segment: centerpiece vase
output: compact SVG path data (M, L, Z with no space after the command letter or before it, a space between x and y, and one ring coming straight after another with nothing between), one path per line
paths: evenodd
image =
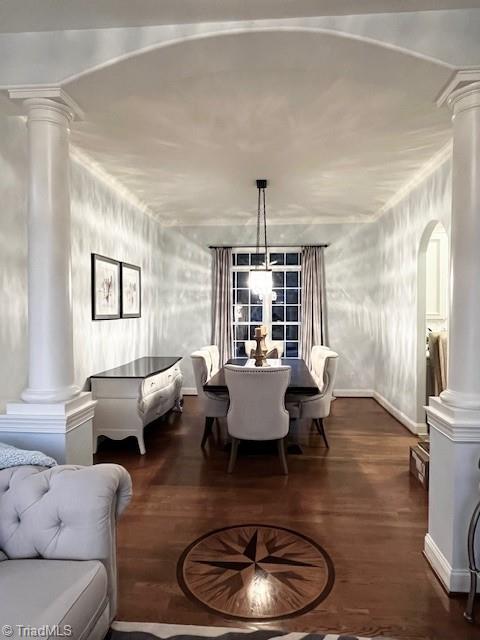
M267 350L265 340L267 332L266 327L262 326L255 329L255 334L256 348L254 354L255 362L255 366L258 367L268 366L266 358Z

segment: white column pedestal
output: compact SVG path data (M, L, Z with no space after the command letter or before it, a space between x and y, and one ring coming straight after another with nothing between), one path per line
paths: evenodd
M0 441L25 449L38 450L56 459L58 463L63 464L91 465L93 460L93 419L96 402L92 398L92 393L80 393L74 398L65 402L36 404L21 402L15 402L7 404L6 415L0 415Z
M480 411L464 410L450 407L437 398L431 398L427 413L430 430L429 528L425 541L425 555L448 592L465 592L469 590L470 578L468 569L467 540L468 526L475 506L480 498L479 484L480 480L479 460L480 456ZM480 540L478 540L478 552L480 558Z

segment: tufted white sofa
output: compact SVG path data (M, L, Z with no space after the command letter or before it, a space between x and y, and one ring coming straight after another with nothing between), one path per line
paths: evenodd
M17 638L28 636L28 628L43 629L44 637L64 636L76 640L100 640L104 638L116 611L116 520L131 498L131 480L126 470L115 464L102 464L88 467L65 465L48 469L36 466L21 466L0 470L0 625L11 628L10 637Z

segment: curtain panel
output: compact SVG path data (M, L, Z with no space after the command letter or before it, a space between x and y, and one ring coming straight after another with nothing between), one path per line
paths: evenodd
M302 357L310 369L311 365L311 350L313 345L328 345L327 324L326 289L325 280L324 247L318 247L304 246L302 250L302 280L301 347Z
M222 365L231 357L232 351L232 248L213 248L213 284L212 307L212 343L218 346L220 355L220 362Z

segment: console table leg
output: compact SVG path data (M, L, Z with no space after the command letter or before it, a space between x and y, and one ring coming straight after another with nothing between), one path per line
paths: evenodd
M178 413L183 413L184 401L183 396L179 396L176 400L175 403L174 408L173 410Z
M145 455L146 451L144 440L143 431L142 433L137 435L137 439L140 452L143 455Z

